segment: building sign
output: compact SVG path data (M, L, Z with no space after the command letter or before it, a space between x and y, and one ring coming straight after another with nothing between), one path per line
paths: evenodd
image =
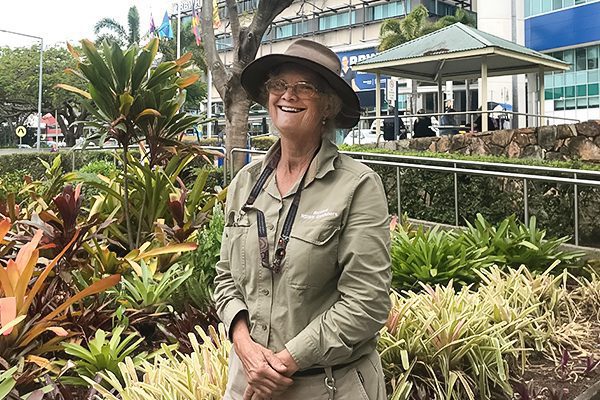
M336 53L340 59L342 66L342 72L341 76L352 86L355 91L375 90L376 84L376 75L374 74L357 71L352 71L352 66L362 61L375 56L377 53L375 47L341 52ZM385 87L388 77L381 76L381 88Z

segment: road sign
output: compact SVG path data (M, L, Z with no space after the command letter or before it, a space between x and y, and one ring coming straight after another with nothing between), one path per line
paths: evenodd
M24 126L20 126L16 128L16 135L20 138L24 137L25 136L27 132L25 127Z

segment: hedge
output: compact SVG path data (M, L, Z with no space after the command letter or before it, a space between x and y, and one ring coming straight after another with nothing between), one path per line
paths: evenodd
M75 152L63 151L65 152L54 153L46 152L20 153L0 155L0 176L7 175L14 171L24 171L34 179L39 179L43 176L45 169L43 165L39 162L39 158L50 163L51 163L57 155L61 154L62 162L61 162L63 171L68 172L73 171L73 155L75 158L74 169L77 170L93 162L101 160L114 162L114 151L79 151Z
M474 220L477 213L481 213L488 221L495 224L513 213L519 220L524 221L523 180L484 176L458 174L457 182L458 186L459 224ZM454 173L426 171L416 168L401 168L401 211L410 217L435 222L450 224L455 224L454 197ZM535 215L539 226L546 229L549 236L574 236L574 185L528 180L528 208L530 216ZM420 157L447 158L466 160L575 169L600 170L600 166L579 161L561 162L552 162L537 160L513 159L490 156L472 156L423 152L403 152L356 146L341 146L342 150L348 151L406 155ZM600 247L600 200L600 189L588 186L578 186L579 204L579 244ZM391 213L397 213L396 168L376 165L370 165L382 177ZM423 159L423 164L429 163Z

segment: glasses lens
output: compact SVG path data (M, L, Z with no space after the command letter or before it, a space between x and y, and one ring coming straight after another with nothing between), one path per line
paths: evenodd
M266 85L268 92L276 94L281 94L285 92L287 88L287 83L282 80L276 80L272 81L268 81Z
M317 91L317 90L312 84L305 82L299 82L297 83L296 84L296 92L299 97L304 98L310 98L316 95Z

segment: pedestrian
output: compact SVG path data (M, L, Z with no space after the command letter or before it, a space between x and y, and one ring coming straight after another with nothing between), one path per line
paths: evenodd
M357 124L360 114L358 96L340 76L340 62L335 53L319 43L302 39L291 44L284 54L266 55L250 63L242 73L241 82L251 99L266 107L279 139L270 149L264 160L249 164L238 173L228 188L225 226L216 278L215 299L218 314L224 323L233 342L225 400L249 400L283 399L288 400L362 399L381 400L387 398L380 358L376 350L378 333L386 321L390 307L390 234L386 197L380 177L368 167L339 152L331 140L336 128L352 128Z
M456 112L452 105L452 101L448 100L445 106L445 113L441 115L440 120L440 127L439 129L440 135L453 135L458 133L456 118L454 114L452 114Z
M435 132L431 129L432 125L431 117L423 115L421 114L425 114L425 110L421 109L417 111L419 115L416 120L413 127L413 138L430 137L436 136Z

